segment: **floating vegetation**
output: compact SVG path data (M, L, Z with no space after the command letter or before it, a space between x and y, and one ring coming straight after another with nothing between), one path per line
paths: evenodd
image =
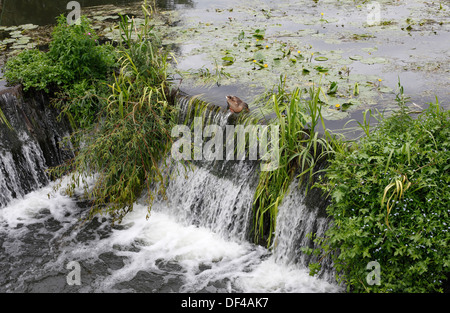
M359 14L363 5L357 5L352 1L342 1L342 7L335 7L330 3L326 2L327 11L311 14L311 10L288 7L284 2L275 7L262 8L253 1L240 6L215 9L206 9L190 10L182 24L178 23L174 26L158 25L159 30L164 34L164 42L168 45L176 45L180 48L195 41L196 47L175 55L179 63L173 69L182 73L191 69L182 66L196 62L199 68L207 68L213 73L216 64L220 64L226 68L226 74L221 77L220 85L235 85L269 89L276 84L280 75L286 76L286 87L291 90L298 88L306 90L314 83L328 85L332 82L337 82L339 87L338 92L319 97L331 111L324 113L324 118L331 119L346 118L349 112L362 109L388 99L394 104L393 90L387 85L379 85L371 66L378 72L387 65L391 68L397 61L380 53L380 41L386 37L399 38L406 37L400 28L408 23L388 17L374 25L367 25L366 20L345 20L333 13L348 9L351 14ZM185 75L182 84L203 85L205 76ZM364 70L356 76L340 71L343 66L350 68L356 66ZM172 19L179 19L176 11ZM340 104L340 110L336 110L335 104ZM382 1L391 6L391 1ZM226 12L228 19L222 18Z
M388 63L388 60L384 58L380 57L373 57L369 58L366 58L359 61L362 63L369 64L373 64Z

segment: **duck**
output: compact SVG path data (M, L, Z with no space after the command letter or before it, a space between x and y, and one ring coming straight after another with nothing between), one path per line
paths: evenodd
M231 95L227 95L226 97L227 101L227 111L228 109L233 113L240 113L243 109L245 112L249 112L250 111L247 103L246 103L236 96Z

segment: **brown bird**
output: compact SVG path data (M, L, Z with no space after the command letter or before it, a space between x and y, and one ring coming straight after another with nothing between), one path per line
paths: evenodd
M247 104L239 98L235 96L229 95L226 96L227 102L227 111L228 109L232 112L235 113L239 113L243 110L245 110L247 112L249 112L249 108Z

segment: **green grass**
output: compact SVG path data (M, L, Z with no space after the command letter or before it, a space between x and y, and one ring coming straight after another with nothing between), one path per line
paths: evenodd
M1 123L5 124L8 128L12 130L13 129L11 125L8 120L0 108L0 123Z

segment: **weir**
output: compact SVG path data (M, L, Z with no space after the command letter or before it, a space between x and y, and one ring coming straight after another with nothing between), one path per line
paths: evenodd
M319 291L338 292L331 266L325 266L319 274L322 282L309 277L307 267L310 257L299 252L302 246L313 247L313 242L306 236L310 231L323 235L329 222L324 212L324 200L309 201L296 181L292 181L289 191L279 209L274 244L271 249L253 244L253 218L252 205L260 171L259 160L237 160L194 161L189 164L181 162L168 162L167 170L170 174L165 198L158 197L153 204L149 220L145 221L146 204L138 202L137 207L124 221L123 227L109 228L107 220L98 218L78 229L76 216L83 215L85 210L70 201L63 194L39 200L39 205L35 207L33 197L42 197L52 182L46 171L50 167L59 164L71 156L72 152L60 146L62 139L70 133L70 127L63 121L59 122L57 112L48 105L43 97L26 100L20 94L2 94L0 101L1 107L15 131L6 130L5 125L1 125L0 164L0 209L4 217L0 214L0 242L21 246L23 250L6 250L0 264L19 269L21 256L30 248L36 255L41 250L43 255L38 262L47 262L32 275L28 269L24 275L13 269L8 284L0 290L39 290L41 277L48 277L48 271L54 273L74 258L90 264L99 264L107 256L113 260L128 258L127 264L112 268L106 273L100 269L100 278L92 279L89 287L82 285L79 290L100 290L113 291L124 288L136 289L132 281L145 278L148 272L159 277L163 271L167 276L155 291L170 287L172 291L192 292L238 291ZM216 106L198 101L196 109L202 109L205 125L215 123L221 127L234 122L236 117ZM185 95L176 102L180 109L180 122L186 122L193 108L189 96ZM44 242L30 242L35 230L50 237L50 247L36 248ZM60 273L48 279L59 281L62 292L69 290L65 283L65 276ZM30 223L25 229L14 230L24 223ZM22 216L22 209L36 212ZM181 225L175 227L165 216ZM273 276L265 277L270 270ZM182 277L174 280L169 277Z
M227 160L211 161L198 161L190 163L190 168L177 163L171 167L171 173L177 172L169 181L164 209L184 223L206 227L228 239L254 241L252 204L260 172L260 161L252 161L247 158L242 161ZM320 258L302 253L301 247L318 248L310 235L315 234L319 237L323 237L331 221L326 212L327 201L322 193L316 190L305 195L304 187L295 178L291 183L288 191L279 208L276 224L275 239L271 248L274 260L281 264L292 264L307 269L309 262L315 262ZM236 123L237 114L231 114L219 106L203 102L195 97L195 101L189 101L189 97L183 95L178 102L180 113L179 122L189 124L189 117L193 119L191 112L199 112L203 107L203 125L217 122L220 127L224 128L229 123ZM318 276L330 282L335 282L335 274L332 268L331 258L327 255Z

